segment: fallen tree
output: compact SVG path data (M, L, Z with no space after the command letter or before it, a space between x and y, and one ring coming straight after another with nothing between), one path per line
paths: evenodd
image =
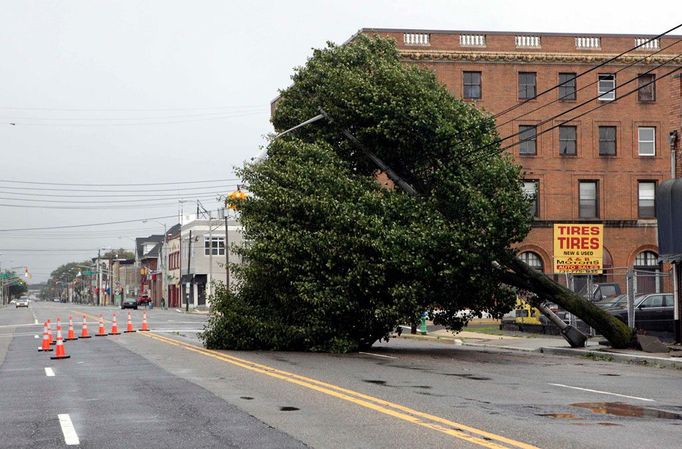
M531 229L530 200L523 194L521 169L508 154L501 152L493 118L452 96L430 71L402 64L392 40L359 37L349 45L316 50L305 66L297 69L290 87L282 91L271 121L280 133L324 112L325 118L271 142L266 160L245 165L241 173L253 195L239 205L248 245L240 249L247 262L237 269L238 288L234 291L221 290L215 299L215 313L203 335L208 347L348 351L361 349L386 336L401 322L415 322L424 310L436 311L434 322L459 331L469 318L487 312L499 317L514 306L517 287L536 293L538 300L550 300L584 320L617 347L630 345L631 330L597 307L518 260L515 247ZM383 188L376 182L377 161L395 180L407 190ZM465 308L472 311L468 318L457 313Z

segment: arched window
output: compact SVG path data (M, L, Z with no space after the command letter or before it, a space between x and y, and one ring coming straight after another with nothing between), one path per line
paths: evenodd
M525 251L527 252L522 252L519 256L520 259L531 267L539 271L543 271L543 264L542 259L537 253L530 251Z
M643 251L636 256L635 261L635 267L649 267L658 265L658 255L651 251Z
M635 288L637 294L659 293L661 290L661 268L658 259L658 255L652 251L643 251L636 255L634 264L635 276Z

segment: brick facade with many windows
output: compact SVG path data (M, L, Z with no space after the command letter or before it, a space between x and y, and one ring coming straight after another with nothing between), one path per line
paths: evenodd
M680 77L665 75L682 65L682 36L664 37L650 42L615 61L576 78L581 73L647 40L652 36L628 35L579 35L563 34L362 29L360 33L390 37L396 41L404 61L431 69L453 95L493 114L498 114L520 104L518 108L497 117L500 137L518 135L502 144L519 143L508 150L523 167L526 191L537 195L533 210L535 218L533 229L519 247L524 257L548 273L552 271L553 251L553 224L560 222L604 222L605 266L618 269L644 264L657 270L657 243L653 193L657 184L671 176L672 164L669 134L674 131L680 133ZM639 292L667 287L665 282L640 282ZM574 120L565 121L599 105L605 106ZM541 122L572 108L576 109L547 123ZM607 276L622 283L622 276ZM559 83L564 83L559 89L551 89Z

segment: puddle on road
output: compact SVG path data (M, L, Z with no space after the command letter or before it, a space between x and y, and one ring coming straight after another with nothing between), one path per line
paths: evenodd
M617 402L598 402L594 403L575 403L570 406L588 409L595 413L602 414L606 414L625 417L637 417L650 418L667 419L682 420L682 414L676 413L626 404Z
M240 399L247 400L252 400L255 398L248 396L241 396Z
M278 409L281 411L295 411L300 410L299 408L291 406L283 406Z
M548 417L558 419L583 419L581 418L577 418L575 414L569 413L537 413L536 416Z
M369 383L377 385L381 385L386 386L387 384L387 382L383 380L364 379L363 380L363 381Z
M472 380L491 380L491 378L482 376L472 375L474 374L458 373L438 373L447 376L451 376L464 378Z
M616 377L621 376L620 374L608 373L605 373L601 374L598 375L602 376L609 376Z

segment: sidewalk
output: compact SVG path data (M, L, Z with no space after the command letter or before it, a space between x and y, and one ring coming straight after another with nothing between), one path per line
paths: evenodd
M648 353L633 349L619 350L597 344L601 337L588 339L586 348L573 348L560 336L553 336L533 334L526 336L495 335L466 330L455 334L444 329L431 332L426 335L414 335L404 331L400 338L437 342L496 350L504 350L590 358L603 361L615 361L619 362L682 369L682 350L668 353Z

